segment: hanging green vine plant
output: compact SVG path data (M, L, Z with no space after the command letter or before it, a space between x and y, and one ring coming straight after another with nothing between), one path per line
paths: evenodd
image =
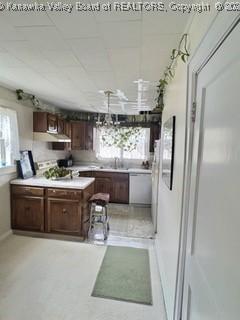
M137 145L137 144L141 138L141 128L139 127L115 127L113 126L109 128L101 128L98 130L103 130L102 133L102 142L104 145L109 147L114 146L121 149L125 151L131 151L135 149Z
M160 109L161 114L164 108L164 96L166 89L167 86L172 78L174 78L175 72L175 68L174 70L176 60L180 57L185 64L189 56L189 53L187 47L188 35L184 33L180 41L177 49L173 49L170 57L170 61L169 65L165 69L163 77L159 80L159 83L157 87L157 91L158 95L156 101L157 99L157 103L156 108Z

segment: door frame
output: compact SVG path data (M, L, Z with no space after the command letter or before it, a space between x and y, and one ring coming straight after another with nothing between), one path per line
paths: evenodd
M184 175L182 199L181 218L181 225L178 256L178 265L176 285L174 311L174 320L180 320L182 315L182 305L183 297L184 279L186 255L187 237L188 228L193 226L189 226L188 215L189 217L189 201L192 163L194 132L194 119L196 111L195 107L197 84L198 74L216 52L234 28L240 21L240 13L234 12L230 13L225 11L217 14L212 22L208 31L200 43L189 62L187 68L187 106L186 117L185 140L184 169ZM201 114L203 110L197 110Z

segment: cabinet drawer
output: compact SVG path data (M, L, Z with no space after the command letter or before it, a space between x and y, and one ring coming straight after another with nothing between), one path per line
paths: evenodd
M112 174L111 172L101 171L97 171L93 172L93 177L100 178L108 178L110 177L111 179Z
M79 171L79 177L92 177L93 176L91 171L86 171L82 172L84 171Z
M33 187L23 186L19 186L13 185L12 188L12 194L15 195L19 195L36 196L40 196L40 197L44 196L44 188Z
M58 189L54 189L50 188L48 189L47 190L47 196L51 198L56 198L73 199L80 200L82 197L82 191L78 190L74 190Z

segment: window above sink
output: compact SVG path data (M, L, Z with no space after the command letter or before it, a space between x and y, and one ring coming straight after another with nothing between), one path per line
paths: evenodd
M108 135L110 136L109 139L111 139L109 128L101 128L101 130L95 128L94 137L96 155L98 159L108 159L121 158L131 160L144 160L149 158L150 131L150 128L140 128L137 136L137 141L132 141L135 146L131 151L125 151L124 148L117 147L114 145L109 146L108 143L105 143L104 139L107 139ZM135 139L135 136L133 135L132 139Z

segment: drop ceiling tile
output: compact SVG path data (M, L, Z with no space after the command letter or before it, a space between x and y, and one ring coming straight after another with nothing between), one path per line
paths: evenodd
M89 54L87 55L79 55L78 58L81 63L81 65L88 71L86 72L97 71L111 71L111 65L110 65L108 57L105 55Z
M63 93L69 96L76 95L77 93L72 82L68 79L60 72L52 72L54 73L48 72L44 72L46 73L41 73L45 78L55 86L64 90Z
M46 92L51 91L56 88L50 83L43 77L39 74L35 72L30 68L26 67L19 67L17 68L12 68L4 69L2 73L1 72L1 76L3 76L14 83L16 88L22 88L29 91L37 95L38 93L42 91Z
M79 66L79 62L77 58L75 56L70 50L68 51L42 50L42 53L44 57L50 61L50 62L59 67L78 66Z
M106 48L105 48L103 40L99 37L94 37L96 38L90 38L72 39L68 41L74 53L78 55L85 54L93 54L102 55L106 54Z
M137 85L132 82L140 78L151 81L151 87L143 96L147 101L148 105L154 105L155 86L169 60L171 49L177 45L180 36L183 32L183 17L174 18L175 26L170 14L169 19L156 15L143 15L143 29L139 14L120 14L112 12L107 16L88 13L77 13L67 14L52 12L48 12L48 18L44 15L34 20L34 16L29 13L30 17L25 17L25 22L18 14L16 20L12 20L13 14L6 19L6 15L1 15L0 22L0 65L1 69L0 76L0 81L14 88L22 88L26 91L36 94L40 98L64 108L88 110L101 110L106 111L106 99L97 91L109 88L115 91L119 88L130 101L125 102L113 97L111 104L114 112L136 114ZM70 0L72 4L75 0ZM44 25L49 23L54 25Z
M159 66L158 68L156 65L152 65L147 67L142 67L141 72L141 78L148 81L155 82L157 83L160 78L162 78L165 69L165 65L164 67Z
M152 35L143 35L142 38L142 47L150 48L153 50L160 51L169 51L170 54L173 48L176 48L181 37L181 34L158 35L154 35L150 34Z
M12 54L17 56L19 59L20 60L26 63L38 59L42 59L42 55L38 49L34 48L34 46L28 41L2 41L1 44L8 52Z
M99 24L99 29L107 47L107 48L111 49L113 48L140 47L141 41L141 22L139 21L128 21L126 22L115 22L103 23Z
M71 95L65 94L68 92L66 92L61 89L57 88L53 93L54 94L50 93L46 96L42 95L39 97L43 99L47 102L50 102L56 106L66 109L75 110L84 110L89 109L90 105L88 101L87 101L82 93L78 92L78 95L73 96Z
M141 52L140 48L122 48L118 49L109 49L109 53L111 64L112 65L114 70L119 73L125 73L127 69L129 73L134 73L139 72L140 68L140 58Z
M67 50L67 45L63 38L61 36L58 31L55 27L43 26L35 26L33 27L16 27L17 30L24 36L26 40L28 40L36 47L43 50Z
M23 40L25 39L23 35L16 30L16 28L8 22L7 18L3 16L1 16L0 23L0 40Z
M113 72L89 72L88 74L93 82L94 82L98 90L108 90L108 89L112 90L116 90L117 88L116 82L115 79Z
M164 51L160 49L156 49L146 46L142 48L141 67L141 77L145 80L153 81L157 81L161 78L164 71L170 61L170 50L168 51Z
M1 41L1 46L7 50L8 51L12 52L22 50L28 51L33 49L33 47L31 43L29 41L25 40L4 40L6 41ZM35 51L37 52L36 48Z
M142 30L143 34L172 34L176 33L183 32L184 29L187 23L189 17L188 17L184 14L174 12L169 10L166 14L166 12L155 11L149 12L144 11L142 17Z
M53 73L58 71L58 68L56 66L46 59L42 58L38 59L32 60L30 60L25 64L27 65L37 72L42 73L47 72L51 72Z
M11 25L16 26L31 26L42 25L48 26L53 25L52 21L49 18L46 12L34 10L30 12L31 11L23 11L9 10L11 9L1 12L1 13L8 21ZM12 4L22 4L35 5L35 2L31 0L17 0L13 1L8 1L8 5L10 9Z
M127 87L133 86L131 87L135 86L134 81L138 80L140 77L140 70L139 72L131 73L126 73L120 72L122 73L116 73L115 71L115 75L118 88L124 92L125 92Z
M2 47L0 47L0 53L6 53L7 52L6 49L5 49Z
M18 59L14 56L10 54L5 52L6 53L2 52L4 53L0 53L0 66L3 67L20 67L24 66L24 63Z
M93 91L97 92L97 89L95 85L90 79L86 72L85 71L82 67L65 67L61 69L64 74L73 82L75 87L80 90L83 91Z
M66 13L62 12L61 14L55 11L47 13L51 19L55 24L60 31L63 37L67 39L76 38L80 38L95 37L99 36L98 28L92 12L78 12L74 9L71 14Z
M99 2L101 6L101 11L98 11L94 12L96 19L97 22L109 22L122 21L141 20L142 13L139 11L135 11L131 10L127 11L119 10L122 8L119 6L120 2L112 2L112 6L111 11L104 11L102 7L102 5L108 3L104 0L101 0L97 2ZM141 2L137 0L135 1L131 1L131 3L139 2Z

